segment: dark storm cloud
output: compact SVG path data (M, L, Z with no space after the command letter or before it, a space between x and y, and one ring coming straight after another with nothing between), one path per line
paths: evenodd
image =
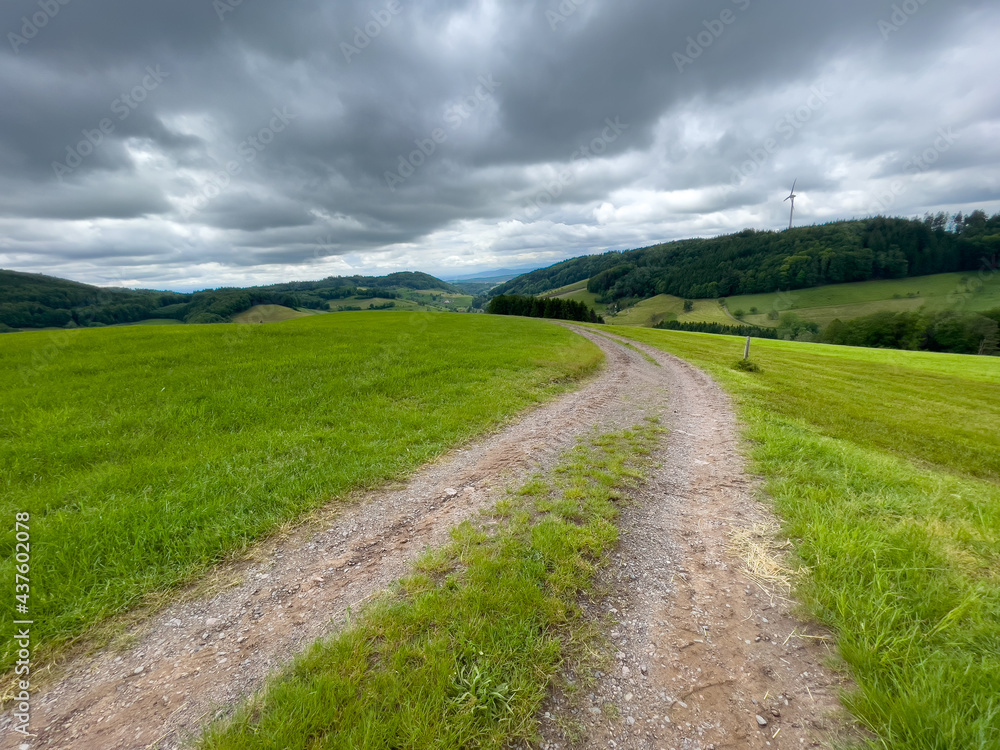
M576 253L776 222L783 209L775 196L795 175L803 179L802 215L816 220L863 214L888 180L904 180L887 209L896 213L996 200L1000 106L993 72L998 57L988 36L1000 13L988 0L810 3L716 0L712 3L568 0L502 4L495 0L245 1L221 0L15 0L0 7L0 265L27 268L62 257L76 277L104 278L106 263L131 269L124 275L173 285L209 274L206 283L237 282L308 271L385 268L518 265ZM934 146L942 127L955 136L923 169L912 162Z

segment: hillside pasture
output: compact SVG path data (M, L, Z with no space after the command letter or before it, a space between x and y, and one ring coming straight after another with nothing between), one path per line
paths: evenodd
M331 300L328 305L331 311L337 311L339 307L354 307L359 308L364 312L375 306L385 305L389 303L394 303L393 310L407 312L418 312L429 311L430 309L410 300L404 299L392 299L379 297L369 298L348 297L343 299Z
M609 314L605 303L598 302L599 295L587 291L587 281L585 280L539 295L543 297L552 297L582 302L604 316L608 325L624 326L652 327L665 320L677 320L683 322L714 322L728 324L736 323L721 308L716 300L693 300L693 309L689 312L684 312L684 300L670 295L660 295L642 301L615 314Z
M598 295L591 293L587 291L587 281L585 280L537 296L544 298L550 297L580 302L595 310L600 315L604 315L606 311L607 305L598 301Z
M255 324L283 322L317 314L315 312L298 310L280 305L257 305L244 312L233 316L233 322L240 324Z
M607 317L608 324L619 326L652 327L666 320L677 320L681 322L704 322L732 325L737 323L729 317L716 300L694 299L691 312L684 312L684 300L668 295L659 295L642 301L633 306L622 311L616 315Z
M835 319L847 320L885 310L893 312L913 311L925 306L933 311L952 308L976 312L1000 307L1000 274L994 274L981 279L975 272L941 274L930 276L841 284L770 294L736 296L725 299L730 312L745 311L745 322L756 325L776 325L776 321L768 319L768 312L775 311L779 313L792 311L806 320L825 326ZM755 308L759 311L755 314L750 312Z
M418 290L405 294L405 298L431 308L440 308L452 310L457 309L466 309L472 304L474 296L451 292L443 292L439 290L427 289L425 290Z

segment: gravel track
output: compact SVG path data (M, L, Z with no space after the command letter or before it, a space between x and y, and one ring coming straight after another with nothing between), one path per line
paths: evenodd
M568 747L685 750L719 750L723 748L797 748L821 746L853 732L837 698L849 683L822 665L834 651L829 635L796 619L787 588L745 574L747 560L734 549L734 537L747 530L757 548L780 562L774 517L755 497L755 482L745 474L735 418L728 397L707 375L677 358L639 343L629 343L657 361L670 396L662 408L669 433L655 458L659 467L622 516L622 539L602 582L611 595L590 607L591 616L606 621L609 649L597 685L585 686L573 701L563 694L552 699L543 718L543 750Z

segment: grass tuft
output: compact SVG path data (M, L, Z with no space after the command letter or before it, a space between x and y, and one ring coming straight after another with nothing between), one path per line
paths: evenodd
M731 366L735 370L751 373L761 373L763 370L757 363L749 359L739 359Z

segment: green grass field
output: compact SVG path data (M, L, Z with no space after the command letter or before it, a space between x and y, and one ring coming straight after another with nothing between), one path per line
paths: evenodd
M881 738L871 747L916 750L1000 748L1000 359L984 357L862 349L756 340L751 354L762 373L737 372L732 366L742 355L742 338L621 328L617 332L675 354L710 372L737 400L754 469L766 478L766 488L808 573L800 582L799 593L816 617L836 631L840 649L859 686L846 700L858 718Z
M606 310L606 305L597 301L598 295L587 291L587 281L585 280L539 295L542 297L553 297L581 302L592 308L599 314L603 314Z
M450 293L439 290L419 290L413 291L401 290L404 299L409 300L433 309L455 310L468 308L474 300L473 296L460 293Z
M684 300L670 295L660 295L640 302L634 306L606 319L609 325L623 326L652 327L665 320L677 320L681 322L702 322L719 323L737 326L738 322L729 317L716 300L693 300L693 309L689 312L684 312Z
M607 305L597 301L598 295L587 291L587 281L582 281L541 295L543 297L554 297L582 302L593 308L599 314L604 315L608 325L625 326L652 327L665 320L678 320L682 322L714 322L732 325L739 324L723 311L716 300L694 300L694 306L691 312L684 312L684 300L670 295L660 295L640 302L616 315L607 315Z
M233 322L241 324L253 324L283 322L317 314L312 311L302 311L279 305L257 305L244 312L233 316Z
M408 312L449 311L464 311L472 304L474 297L463 294L452 294L439 290L418 290L398 289L400 296L396 298L360 298L355 296L329 301L329 310L336 311L341 306L358 308L368 311L371 307L394 303L393 310Z
M565 295L581 292L587 292L588 280L583 280L560 288L544 292L538 295L543 298L554 297L562 297Z
M356 307L366 311L373 306L386 304L392 301L395 305L393 310L405 312L419 312L430 311L431 308L423 306L410 300L401 299L377 298L372 298L360 299L356 297L350 297L342 299L332 300L329 303L329 309L336 312L338 307L343 306Z
M593 370L603 358L597 347L564 329L544 322L484 316L385 312L312 316L275 325L138 327L16 334L0 338L0 376L5 384L0 400L0 506L7 528L0 547L0 576L14 582L14 514L30 512L32 632L38 665L55 649L99 622L183 582L288 521L351 490L399 478L453 446L509 420L525 408L553 396ZM3 642L2 667L11 667L13 648L9 628Z
M846 320L884 310L899 312L916 310L925 305L930 309L937 310L956 307L971 311L983 311L1000 307L1000 277L995 275L984 282L980 281L975 273L953 273L894 280L862 282L827 286L781 293L730 297L726 301L730 312L741 310L747 313L745 321L757 325L777 325L766 316L769 311L785 312L791 310L805 319L824 326L836 319ZM750 313L753 308L759 310L757 314Z

